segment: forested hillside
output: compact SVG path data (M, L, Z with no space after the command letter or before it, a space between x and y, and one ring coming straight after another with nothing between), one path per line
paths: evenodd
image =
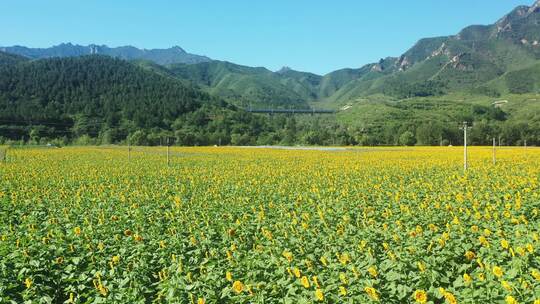
M0 52L0 143L65 144L91 144L130 143L134 145L152 145L165 144L167 137L173 145L217 145L318 144L355 144L352 133L347 133L332 117L320 124L320 118L307 119L282 116L270 117L252 114L198 89L174 77L166 68L146 62L129 62L105 56L91 56L31 60Z
M462 140L458 125L463 121L476 122L470 136L472 144L489 144L492 137L502 137L505 144L521 144L526 140L531 144L538 144L540 137L535 96L517 97L495 109L488 100L477 100L473 102L457 101L458 96L401 100L389 100L382 95L378 101L365 100L354 104L334 116L267 116L250 114L179 79L169 70L156 65L138 62L133 63L102 56L47 59L32 61L17 56L0 54L0 142L55 143L61 144L122 143L153 145L164 143L167 136L172 143L183 145L211 145L216 144L253 145L257 144L362 145L460 144ZM508 74L502 83L515 81L512 74ZM519 85L530 85L526 80ZM536 76L534 69L528 72ZM291 74L295 71L280 71Z
M221 61L213 61L191 65L179 64L170 66L169 69L172 74L180 79L188 80L195 85L199 86L209 92L241 107L285 108L308 108L307 102L316 98L312 87L318 83L320 76L312 74L286 70L276 73L263 68L249 67Z
M64 141L75 140L88 141L95 137L102 143L110 143L124 141L128 135L135 136L133 140L142 143L155 142L167 135L171 137L193 137L202 144L219 141L219 135L226 144L234 131L236 136L251 135L258 130L249 127L253 123L257 123L261 118L238 111L233 107L198 90L185 85L177 80L146 71L125 61L102 56L27 61L11 55L0 54L0 109L0 136L6 139L17 140L22 139L36 141L62 137Z

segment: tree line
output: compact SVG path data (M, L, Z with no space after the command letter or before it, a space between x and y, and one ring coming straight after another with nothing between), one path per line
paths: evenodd
M75 126L67 130L52 126L38 125L21 127L20 138L7 137L1 128L0 144L27 144L82 145L123 144L156 146L165 144L187 146L230 145L293 145L386 146L395 145L410 146L417 145L434 146L463 145L463 132L458 123L429 122L417 123L407 123L392 122L382 125L369 125L365 127L347 127L334 122L329 122L322 118L298 119L294 116L278 115L271 117L259 116L244 112L226 111L207 112L204 108L192 113L183 115L172 121L170 127L164 128L155 127L126 129L111 127L105 124L98 127L87 120L77 121ZM486 121L474 122L468 133L468 145L491 145L494 137L501 145L540 145L540 123L512 122L497 123Z

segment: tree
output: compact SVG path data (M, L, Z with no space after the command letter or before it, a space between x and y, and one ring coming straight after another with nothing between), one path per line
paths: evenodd
M405 131L404 134L403 132L399 138L399 143L402 145L407 146L411 146L415 144L417 142L413 133L409 131Z
M148 144L146 143L148 142L146 133L142 130L138 130L129 136L130 143L131 145L140 146Z
M424 123L420 124L416 130L416 138L417 144L429 146L430 145L439 145L442 138L442 128L440 124L436 123Z

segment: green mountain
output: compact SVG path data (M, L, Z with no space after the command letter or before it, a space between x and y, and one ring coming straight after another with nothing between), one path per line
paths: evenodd
M313 88L318 86L321 77L317 75L289 70L284 70L273 72L261 67L249 67L222 61L212 61L192 65L178 64L169 66L170 72L178 78L187 80L211 93L239 106L247 108L251 107L298 108L307 108L307 102L317 98Z
M4 66L13 65L27 60L26 58L18 55L0 52L0 66Z
M485 93L489 95L499 95L507 90L499 91L500 87L485 85L499 77L516 78L520 71L527 72L529 67L536 65L540 59L540 4L538 0L532 7L520 6L493 24L485 26L477 25L467 27L455 35L450 36L422 39L406 52L398 58L386 58L375 64L371 64L349 72L358 76L344 83L340 74L331 73L325 76L331 81L335 77L340 85L335 87L335 93L323 97L328 97L330 101L346 101L375 94L383 94L399 98L418 96L430 96L453 92L462 92ZM534 86L530 86L528 93L535 92Z
M540 92L540 60L539 62L521 69L511 70L492 80L481 86L476 89L477 92L496 97L509 94L523 94Z
M193 84L199 86L211 94L217 95L232 103L245 108L254 107L285 108L308 108L310 103L334 95L339 89L355 80L368 79L374 75L370 71L373 66L367 66L361 69L347 69L339 70L323 76L317 75L312 73L296 71L285 67L275 73L262 67L255 68L222 61L213 61L191 65L179 64L168 66L169 71L179 79L188 80Z
M31 60L18 56L0 52L0 144L17 144L21 143L42 144L53 143L60 144L104 144L129 142L133 145L157 145L164 142L165 136L178 145L270 145L275 144L290 145L299 143L316 144L329 144L333 143L352 144L351 135L345 133L332 118L324 123L327 129L320 130L318 120L312 121L278 115L274 117L251 114L194 87L185 80L181 80L165 67L148 61L127 61L99 55ZM299 83L309 83L310 77L290 71L280 71L289 74L282 79L300 78Z
M509 92L534 93L537 89L533 84L514 89L515 83L507 79L521 79L520 73L530 73L540 61L540 1L532 6L520 6L492 25L475 25L465 28L456 35L421 39L411 48L399 57L387 57L376 63L369 64L357 69L341 69L322 76L309 73L295 71L287 68L277 72L272 72L264 68L255 68L237 65L229 62L213 61L190 65L173 65L168 67L172 74L181 79L185 79L209 92L243 107L255 106L259 107L298 108L313 106L323 106L336 107L365 97L379 94L398 99L416 97L436 96L458 92L496 96Z
M184 144L200 144L229 143L233 136L256 136L265 129L265 119L238 110L234 107L180 81L174 77L164 76L126 61L98 55L78 57L31 60L0 52L0 141L8 140L43 141L60 138L64 141L90 140L105 143L123 142L129 135L134 144L157 144L160 138L166 135Z
M475 25L465 28L455 35L421 39L400 57L388 57L356 69L349 68L335 71L322 76L293 70L287 68L274 72L258 67L250 67L222 61L213 61L206 57L189 54L179 47L167 49L143 50L129 46L114 48L96 45L82 46L68 43L44 49L34 49L19 46L0 48L2 50L29 58L39 58L77 56L91 54L101 54L138 62L141 67L164 76L185 80L209 93L241 107L304 108L322 101L319 106L335 106L369 96L380 94L394 98L435 96L458 92L497 96L510 92L533 93L538 89L533 85L512 88L517 84L510 79L522 79L521 73L529 73L540 60L540 1L530 6L520 6L491 25Z
M311 103L317 107L326 107L338 110L337 119L340 123L361 130L364 135L357 141L370 144L384 143L399 144L401 134L408 133L416 144L459 143L459 126L464 120L474 124L471 135L471 142L478 144L489 144L492 137L501 137L503 144L539 143L540 129L540 0L533 5L518 7L492 25L467 27L455 35L422 39L400 57L382 59L377 63L369 64L358 69L346 69L323 75L323 82L334 84L325 92L320 90L318 102Z

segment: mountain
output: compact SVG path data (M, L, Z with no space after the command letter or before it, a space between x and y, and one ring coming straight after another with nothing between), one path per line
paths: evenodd
M100 55L32 60L0 52L0 141L25 139L35 142L63 137L65 141L93 138L103 143L123 142L129 134L133 144L156 144L165 135L176 138L177 143L190 145L228 143L232 140L233 134L248 144L251 137L265 130L264 118L240 111L233 106L217 99L172 77L164 76L123 60Z
M505 73L499 77L478 88L478 91L488 93L496 92L499 94L526 94L532 92L540 92L540 62L522 69L514 70Z
M308 108L307 102L317 98L314 88L318 86L321 77L314 74L296 71L289 69L273 72L263 67L249 67L222 61L211 61L192 65L180 64L168 66L170 72L180 79L187 80L213 94L239 106L246 107L253 106L257 107L292 108Z
M455 35L421 39L412 47L399 57L388 57L356 69L348 68L335 71L322 76L293 70L287 66L274 73L264 68L255 68L242 66L227 62L213 61L190 65L171 65L170 70L176 77L187 80L209 92L240 106L264 106L285 108L289 107L302 108L311 104L334 107L370 96L382 95L399 99L413 97L435 96L458 92L496 96L516 90L500 84L509 82L504 79L522 79L517 75L531 70L540 61L540 2L536 1L535 5L518 7L492 25L475 25L465 28ZM535 86L526 86L531 90L524 93L533 93L537 90Z
M83 46L67 43L47 48L31 48L20 46L0 47L0 51L31 59L37 59L74 57L90 55L104 55L126 60L133 61L147 70L155 72L163 76L169 76L188 81L193 84L199 86L208 92L225 99L234 104L245 107L252 106L265 106L281 108L307 108L307 102L317 98L316 87L321 77L315 74L299 72L291 70L272 72L264 68L254 68L235 64L228 62L211 60L207 57L190 54L178 46L167 49L142 50L131 46L112 48L102 45L93 45Z
M27 58L18 55L5 53L4 52L0 52L0 66L2 66L13 65L27 60Z
M39 59L57 57L72 57L88 55L105 55L126 60L133 60L138 59L151 61L163 65L178 63L192 64L197 63L210 61L211 59L207 57L188 53L178 45L167 49L141 49L131 46L124 46L112 48L105 45L97 45L93 44L86 46L76 45L69 43L64 43L48 48L30 48L22 46L0 47L0 51L18 55L33 59Z
M358 69L333 72L325 76L327 83L335 84L320 97L327 97L332 101L345 101L375 94L383 94L401 98L415 96L426 96L459 91L488 93L492 95L501 94L496 89L485 85L509 72L522 70L537 64L540 59L540 0L531 6L520 6L491 25L475 25L467 27L455 35L421 39L413 47L397 58L390 57Z
M520 6L490 25L473 25L465 28L455 35L421 39L400 57L387 57L359 68L348 68L335 71L322 76L310 73L295 71L287 67L275 72L262 68L244 66L228 62L212 60L206 57L190 54L179 47L165 49L143 50L130 46L112 48L96 45L83 46L67 43L44 49L36 49L19 46L0 48L0 50L33 59L101 54L128 60L136 60L140 66L164 76L177 78L191 83L210 93L242 107L306 108L309 104L323 101L324 105L335 106L369 96L381 94L394 98L403 98L441 95L456 92L465 92L495 96L516 90L502 85L508 77L516 79L521 70L525 73L540 61L540 2L536 1L532 6ZM535 92L535 86L528 86L531 90Z

